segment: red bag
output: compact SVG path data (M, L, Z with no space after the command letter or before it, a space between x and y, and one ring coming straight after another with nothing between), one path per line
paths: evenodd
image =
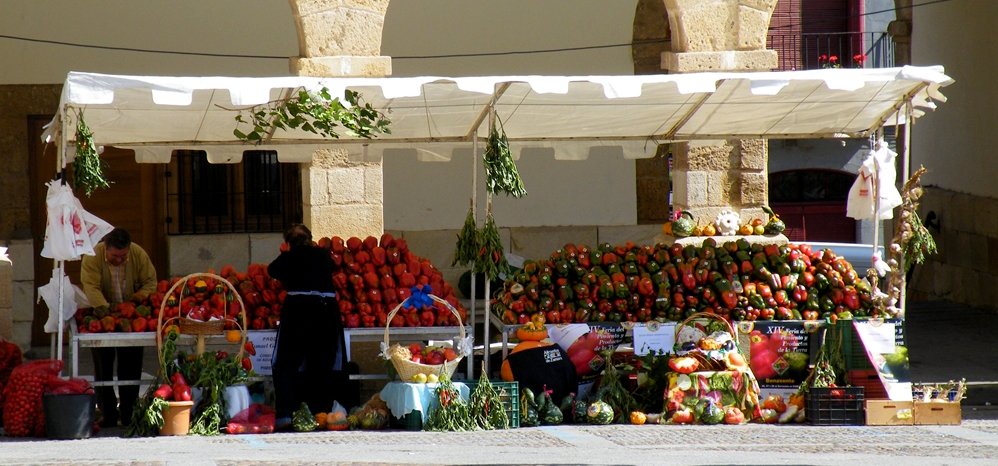
M19 347L13 343L0 338L0 413L2 413L3 398L3 390L9 379L14 368L22 364L22 353Z
M50 376L46 384L45 393L56 394L94 394L94 391L87 380L79 378L64 379L57 375Z
M275 427L276 415L274 409L264 404L255 403L231 418L227 426L227 432L230 434L259 434L272 433Z
M63 362L58 360L39 360L23 364L15 368L12 373L8 385L4 388L3 421L4 430L7 436L16 437L36 436L42 438L45 434L44 413L42 403L42 395L46 385L50 378L59 374L63 367Z

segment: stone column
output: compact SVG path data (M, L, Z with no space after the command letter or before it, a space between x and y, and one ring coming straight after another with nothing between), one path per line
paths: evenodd
M299 42L299 57L290 58L290 70L294 75L325 77L353 76L376 77L391 75L391 58L380 54L383 26L389 0L289 0L297 29ZM343 149L323 149L314 152L312 163L302 164L303 208L303 222L311 227L314 237L332 236L351 237L381 236L384 229L383 206L383 175L381 161L352 161Z
M671 73L734 71L767 71L777 67L777 52L765 49L768 25L777 0L663 0L667 10L672 37L672 51L662 53L661 67ZM726 141L700 141L673 144L673 204L675 208L690 211L701 224L709 224L722 209L730 208L740 213L743 223L754 217L766 218L761 208L768 202L767 187L768 144L766 140L730 140Z

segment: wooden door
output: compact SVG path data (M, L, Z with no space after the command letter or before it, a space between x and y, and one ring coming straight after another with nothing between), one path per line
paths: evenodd
M135 163L134 152L107 147L101 156L107 163L105 175L112 183L109 189L96 191L89 198L81 192L76 193L84 209L103 219L116 227L124 228L130 232L133 241L143 247L148 253L160 277L165 277L167 260L165 231L160 196L162 189L157 173L163 169L159 165ZM29 120L29 135L32 145L30 149L32 186L31 207L35 257L34 263L36 288L48 282L51 278L54 262L40 256L45 232L47 182L54 178L56 170L55 146L51 144L45 145L39 141L43 125L49 122L51 117L37 117ZM35 306L32 328L32 345L47 345L50 337L42 330L48 314L48 307L42 303ZM80 261L67 261L66 271L72 283L79 284Z

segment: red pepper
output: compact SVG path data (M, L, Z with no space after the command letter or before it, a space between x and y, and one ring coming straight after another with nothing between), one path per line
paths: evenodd
M159 386L154 392L154 397L166 400L169 400L173 398L173 389L171 385L164 383Z
M350 314L345 316L346 321L345 322L346 327L351 328L355 328L360 327L360 314Z
M254 345L252 341L247 341L244 346L244 351L250 355L256 355L256 350Z
M643 296L651 296L655 294L654 285L650 277L644 277L639 280L637 288L638 288L638 293Z
M371 261L374 265L379 266L386 264L386 250L382 247L379 246L371 249Z
M405 289L411 288L417 284L416 276L413 273L407 272L402 274L399 281L399 286Z
M251 371L252 369L252 360L248 357L243 357L241 361L241 364L243 368L247 371Z
M355 253L360 250L362 244L362 240L357 237L351 237L346 240L346 246L349 251Z
M148 322L145 318L140 316L133 319L131 323L131 327L133 332L144 332L148 330Z
M215 357L216 355L216 361L220 361L225 359L228 357L228 353L224 351L217 351Z
M346 249L344 241L341 237L333 236L331 239L331 243L330 248L333 253L342 254Z
M180 384L174 384L172 388L175 401L191 401L192 399L191 389L188 385Z
M378 288L380 285L380 280L378 274L373 272L368 272L363 275L364 282L368 288Z

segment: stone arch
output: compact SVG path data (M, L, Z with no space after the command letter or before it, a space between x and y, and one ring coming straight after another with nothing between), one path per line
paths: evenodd
M380 55L385 16L390 0L288 0L290 5L298 36L299 56L290 58L290 69L293 74L308 76L365 76L372 77L391 75L391 58Z

